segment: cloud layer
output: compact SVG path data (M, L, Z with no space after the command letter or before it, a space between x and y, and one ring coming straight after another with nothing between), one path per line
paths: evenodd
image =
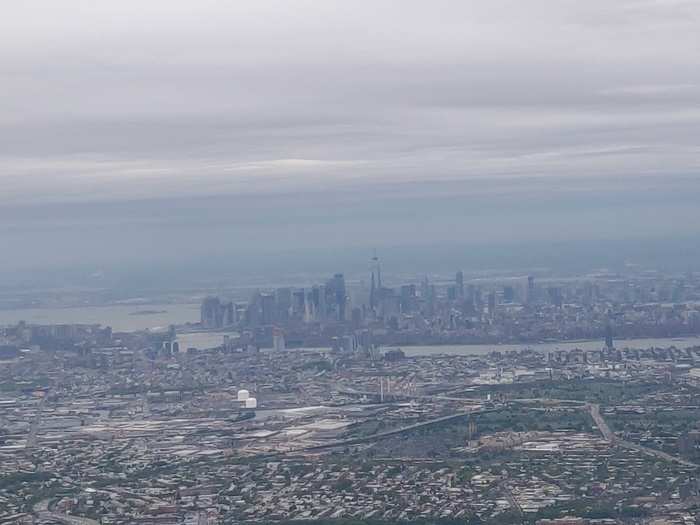
M302 195L321 192L329 202L343 192L353 195L384 195L382 188L412 187L387 196L399 212L415 218L414 196L426 185L456 183L465 192L500 194L506 201L519 186L514 180L537 180L542 200L554 200L564 191L588 202L587 187L604 188L607 178L638 186L646 177L657 187L675 188L662 204L670 207L693 191L700 160L700 4L691 0L536 0L338 1L121 0L117 2L25 0L7 3L0 24L0 203L16 217L4 229L41 231L35 222L21 222L19 208L53 203L51 224L91 224L90 203L172 199L173 214L186 213L180 204L186 198L260 196L258 214L289 214ZM358 242L365 229L346 221L340 228ZM427 214L422 234L439 236L444 221L432 228ZM532 218L525 209L505 218L515 223ZM266 208L265 195L287 196L273 208ZM635 219L620 224L622 235L634 232ZM83 205L86 214L76 219L69 210L71 205ZM531 221L546 238L548 219ZM65 229L65 236L77 247L74 230ZM397 223L387 238L401 233ZM220 225L234 232L236 223Z

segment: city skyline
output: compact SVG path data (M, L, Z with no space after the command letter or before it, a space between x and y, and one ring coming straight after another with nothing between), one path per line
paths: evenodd
M0 524L25 525L700 525L700 0L22 0L3 4L0 36Z

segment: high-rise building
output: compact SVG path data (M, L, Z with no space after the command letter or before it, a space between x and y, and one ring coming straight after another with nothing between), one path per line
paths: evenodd
M327 289L325 285L321 285L318 287L319 293L319 301L318 308L316 317L318 321L322 321L326 320L328 312L327 301Z
M455 283L456 282L457 295L459 299L463 299L464 297L464 276L462 271L461 270L456 273Z
M346 287L344 277L342 273L336 273L327 286L332 295L332 305L336 316L336 320L341 321L345 320L345 309L347 301Z
M375 251L372 261L372 270L373 274L376 273L376 287L381 290L382 286L381 273L381 268L378 256Z
M457 288L456 286L449 286L447 289L447 294L448 300L452 301L456 300L458 295Z
M537 299L536 296L535 280L534 276L528 276L527 281L526 297L525 298L526 303L529 304L535 303Z
M550 302L553 306L560 308L563 303L563 298L562 291L560 287L550 287L547 289L548 293Z
M416 306L417 291L414 283L409 285L403 285L400 290L401 312L408 313L414 311Z
M225 326L231 326L237 322L236 313L233 302L222 302L219 298L210 296L205 298L202 303L200 310L200 319L201 323L204 328L221 328Z
M203 301L200 310L200 317L201 323L204 328L219 328L223 326L224 314L221 302L218 297L206 297Z
M493 291L488 294L488 314L491 318L495 315L496 303L496 295L495 291Z
M273 330L273 349L276 351L282 351L286 350L286 344L285 340L284 333L280 328L276 327Z
M507 303L513 303L515 299L515 292L513 287L511 286L504 286L503 291L503 301Z
M276 319L279 321L285 321L289 319L290 312L292 305L292 292L290 288L279 288L275 291L276 311Z
M304 289L298 289L293 291L292 295L291 316L296 320L300 320L304 319L306 312L306 295Z
M610 350L614 349L613 331L612 328L611 324L609 321L606 323L605 332L605 343L606 349Z
M275 298L274 294L270 293L260 293L261 304L262 322L265 326L271 324L276 320L276 305Z

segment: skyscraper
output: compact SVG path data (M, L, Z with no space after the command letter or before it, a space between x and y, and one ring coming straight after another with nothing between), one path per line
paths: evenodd
M515 296L515 292L513 287L511 286L504 286L503 291L503 298L504 302L509 303L510 303L514 302Z
M536 298L535 279L533 276L528 276L527 281L526 297L525 299L527 304L531 304L536 302Z
M610 322L609 320L606 324L605 329L605 343L606 349L611 350L615 349L614 348L613 332L612 327Z
M261 299L262 323L266 325L271 324L275 321L276 317L275 306L275 298L274 294L270 293L264 293L260 295Z
M495 315L496 303L496 293L493 291L488 294L488 313L489 317L493 317Z
M333 295L333 306L337 316L336 320L341 321L345 320L345 310L347 298L346 293L346 289L344 277L343 273L336 273L329 284L331 290Z

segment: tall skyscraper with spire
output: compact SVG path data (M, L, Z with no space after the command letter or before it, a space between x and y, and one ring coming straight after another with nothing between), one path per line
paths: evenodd
M381 293L382 288L381 277L381 270L378 256L375 249L371 262L371 277L370 300L370 308L376 311Z
M378 289L382 289L381 274L381 269L379 259L375 249L374 254L372 259L373 265L373 272L376 271L377 276L377 280L376 285Z

